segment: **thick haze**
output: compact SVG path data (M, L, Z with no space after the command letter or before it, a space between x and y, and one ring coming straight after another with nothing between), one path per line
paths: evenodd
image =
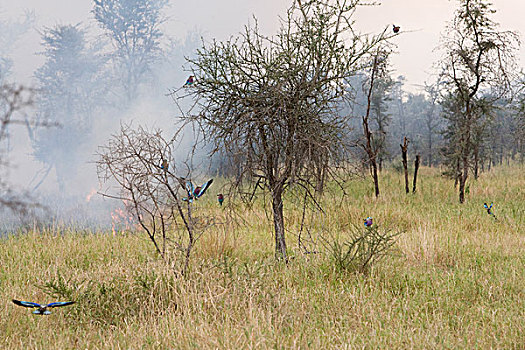
M116 131L121 120L167 129L172 125L176 110L165 94L171 88L182 86L188 74L181 67L183 55L190 56L192 52L184 52L188 33L201 33L206 40L224 40L239 33L247 23L253 22L253 16L257 17L260 30L269 35L275 33L279 25L279 16L284 14L292 1L286 0L202 0L180 1L170 0L165 14L168 18L161 29L167 37L179 40L172 57L168 55L169 62L153 67L159 79L155 81L155 91L140 95L126 110L104 110L97 116L89 142L82 145L82 157L71 172L71 194L84 198L97 188L97 179L93 164L97 147L107 142L110 133ZM452 18L457 1L441 0L384 0L380 6L362 6L356 13L356 29L364 33L379 33L386 27L391 28L392 24L400 25L402 34L394 38L397 53L392 56L393 76L403 75L406 79L404 89L417 93L425 82L432 82L433 64L440 58L436 49L447 22ZM57 25L82 24L82 28L86 28L91 42L96 42L103 32L91 14L93 0L0 0L0 21L15 23L23 21L25 11L33 11L35 19L33 27L20 37L14 47L10 47L8 54L13 64L9 80L29 86L36 86L35 72L45 62L45 56L37 54L43 51L41 35L44 29ZM30 140L23 126L11 131L11 165L10 172L11 182L22 188L32 188L35 182L34 175L42 171L42 164L35 159ZM494 19L501 24L501 29L518 31L521 37L525 31L525 21L521 18L525 11L525 0L493 0L497 12ZM52 172L39 189L58 194L56 178ZM525 49L518 53L521 63L525 62ZM24 111L29 115L35 111Z
M396 75L404 75L407 79L406 88L414 91L423 83L430 80L429 75L432 71L432 65L439 57L434 50L439 44L439 39L446 22L451 19L457 2L448 0L383 0L380 6L364 7L358 12L356 17L357 27L365 32L378 32L391 23L399 24L405 33L397 38L398 52L392 59ZM242 28L254 15L258 18L260 26L265 32L272 33L278 26L278 16L284 13L290 2L286 0L204 0L178 1L170 0L168 12L169 19L165 26L165 32L172 37L183 38L189 30L198 29L210 38L224 39L239 32ZM37 30L43 26L83 22L91 26L96 27L91 15L92 1L86 0L25 0L11 1L1 0L0 5L0 19L21 17L25 9L33 9L37 17L37 26L16 49L15 64L14 70L17 78L27 80L43 58L34 55L39 49L39 37ZM525 0L494 0L493 4L497 11L494 19L501 24L501 28L517 30L522 36L525 32L525 22L522 17L525 12ZM520 61L525 63L525 53L523 49L519 53Z

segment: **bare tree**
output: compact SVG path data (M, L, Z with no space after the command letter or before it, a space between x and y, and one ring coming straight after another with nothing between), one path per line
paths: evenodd
M457 152L453 152L459 163L459 200L462 204L465 199L465 187L475 148L475 129L480 127L481 116L480 109L509 93L513 79L513 75L517 72L514 53L519 41L517 33L510 31L497 31L497 24L490 17L495 12L486 0L459 0L459 5L452 22L448 27L445 35L443 48L445 55L441 62L443 73L444 87L453 94L459 105L459 115L454 117L456 126L452 129ZM491 91L487 96L486 91Z
M378 197L380 192L379 188L378 173L378 155L383 146L383 142L375 142L374 134L370 126L371 110L373 103L374 92L376 88L377 81L386 75L388 63L387 62L390 52L382 48L378 48L375 52L372 53L372 64L370 68L370 73L368 79L364 81L363 89L366 89L367 102L366 113L362 118L362 123L365 140L360 144L367 156L367 162L373 178L375 191L375 196ZM380 129L377 130L380 133L379 138L384 138L384 134L382 134Z
M315 191L325 178L337 175L336 166L345 164L350 153L347 138L349 125L347 116L341 115L341 106L347 97L345 81L370 64L363 57L386 39L385 31L376 36L361 36L352 30L352 17L360 0L322 0L302 1L298 0L293 2L276 35L272 37L263 36L256 27L247 26L239 37L225 42L214 42L200 49L196 58L190 60L196 81L194 86L177 90L172 94L182 108L183 102L193 98L190 110L181 108L185 122L198 124L203 133L214 145L213 154L221 152L238 161L237 188L242 189L244 185L261 188L270 193L275 236L275 253L278 258L287 258L283 209L283 195L290 186L300 187L307 193L306 198L315 200Z
M416 192L417 178L419 168L420 164L420 156L421 155L417 154L415 160L414 172L413 181L413 187L412 192L414 193Z
M97 164L99 179L109 186L101 194L105 196L121 200L138 223L139 227L146 233L160 256L168 263L172 263L177 255L182 256L182 266L180 272L183 276L188 269L191 252L198 238L213 222L209 215L198 216L194 211L192 198L193 194L185 190L188 179L179 177L173 159L173 140L164 139L160 130L150 132L140 127L135 130L128 126L123 126L120 132L112 137L106 146L101 147ZM180 189L184 188L181 194Z
M407 137L404 137L403 142L404 143L400 145L402 152L402 160L404 171L405 184L405 188L407 195L409 192L408 170L408 166L407 153L409 141Z
M5 179L7 178L6 174L8 166L6 157L7 151L3 141L8 137L9 129L9 125L26 123L25 121L14 118L15 113L20 110L33 104L33 90L19 85L9 84L0 84L0 209L5 208L11 209L14 212L25 212L32 203L26 196L17 195Z

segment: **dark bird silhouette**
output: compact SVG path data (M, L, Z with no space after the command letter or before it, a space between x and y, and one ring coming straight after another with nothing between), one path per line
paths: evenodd
M395 34L399 33L400 29L400 26L393 25L393 31Z
M62 302L53 302L46 305L42 305L37 303L24 301L20 301L18 300L12 299L13 303L20 306L31 308L37 308L31 313L39 315L48 315L52 312L46 309L51 308L66 306L69 305L76 303L74 301Z
M220 205L221 207L224 201L224 195L222 193L218 193L220 194L217 194L217 198L218 202Z
M367 217L364 221L365 228L366 227L371 227L373 225L373 221L372 217Z

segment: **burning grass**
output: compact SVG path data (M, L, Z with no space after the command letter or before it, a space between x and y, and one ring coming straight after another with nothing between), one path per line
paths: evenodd
M287 266L274 261L272 227L259 203L251 210L241 210L244 225L226 220L225 208L219 207L212 194L196 203L215 213L222 225L204 235L197 245L189 274L184 278L175 278L173 270L157 257L147 238L141 233L93 234L71 230L36 232L2 239L0 253L0 312L0 347L7 349L46 348L160 348L408 348L520 348L525 344L524 209L525 173L521 167L498 168L470 184L471 191L466 204L458 205L451 183L432 169L422 169L417 195L405 195L401 175L388 171L380 178L382 197L373 200L370 180L354 181L349 187L344 201L326 201L328 217L321 223L333 233L343 232L348 225L361 222L364 217L371 216L378 225L404 231L398 239L394 253L373 267L368 275L347 273L336 268L327 253L302 255L292 232L298 232L301 222L300 208L289 205L287 215L292 259ZM57 310L47 317L39 317L11 303L12 298L43 302L72 299L78 304ZM497 222L483 210L483 202L495 202Z

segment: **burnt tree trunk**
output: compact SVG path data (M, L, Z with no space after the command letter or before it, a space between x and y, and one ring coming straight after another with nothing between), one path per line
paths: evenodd
M418 171L420 164L420 154L416 155L415 164L414 176L413 181L413 187L412 191L414 194L416 190L417 178Z
M377 166L375 160L372 164L373 172L373 176L375 191L375 196L378 197L380 192L379 193L378 175L378 171Z
M375 196L378 197L379 195L378 171L377 162L377 153L372 147L372 134L369 128L368 121L368 117L363 117L363 126L364 132L366 139L366 144L365 148L368 158L369 164L371 167L373 179L374 180Z
M409 141L406 136L405 136L403 140L403 144L400 144L400 145L402 152L402 159L404 171L405 183L405 188L407 195L409 192L408 169L407 156L407 150L409 142Z

